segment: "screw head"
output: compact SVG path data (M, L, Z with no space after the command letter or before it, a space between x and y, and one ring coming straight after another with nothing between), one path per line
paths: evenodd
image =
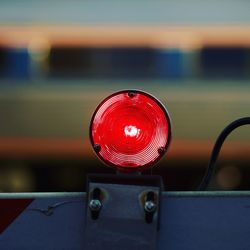
M145 211L151 213L155 212L156 211L157 205L152 201L146 201L144 207Z
M132 98L137 94L133 91L129 91L128 94L129 97Z
M101 209L102 205L100 200L96 199L92 199L91 201L90 199L89 205L89 209L90 207L91 211L99 211Z
M163 155L165 153L166 149L163 147L159 147L158 150L159 155Z
M100 152L101 148L102 147L98 144L94 144L93 149L94 147L95 152L98 152L96 153Z

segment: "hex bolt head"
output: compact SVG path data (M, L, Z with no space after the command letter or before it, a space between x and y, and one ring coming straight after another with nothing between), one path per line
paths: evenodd
M92 199L91 201L90 199L89 206L90 210L93 211L100 211L100 210L102 206L102 204L100 200L96 199Z
M152 201L146 201L144 207L145 211L151 213L155 212L156 211L157 205Z

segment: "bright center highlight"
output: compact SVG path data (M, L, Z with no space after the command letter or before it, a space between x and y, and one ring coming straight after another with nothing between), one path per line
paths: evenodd
M140 129L137 128L137 127L130 125L129 126L125 126L124 131L125 135L130 137L134 137L136 136L140 133Z

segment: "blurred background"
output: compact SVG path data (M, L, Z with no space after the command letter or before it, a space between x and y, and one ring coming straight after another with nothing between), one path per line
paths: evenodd
M135 88L147 91L159 98L167 107L172 118L173 126L173 140L169 151L161 162L153 169L153 173L163 175L167 190L195 190L200 182L205 171L214 142L222 129L230 122L240 117L250 116L250 1L211 1L138 0L128 1L102 0L68 1L0 0L0 192L56 191L80 191L85 190L86 173L110 173L115 171L104 166L93 153L88 138L89 121L96 107L103 98L115 91L126 88ZM250 127L245 126L234 132L225 143L219 158L217 169L210 188L218 190L243 190L250 189Z

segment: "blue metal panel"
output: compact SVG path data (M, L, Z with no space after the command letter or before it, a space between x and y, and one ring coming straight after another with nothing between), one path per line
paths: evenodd
M250 250L250 192L171 192L163 194L161 217L161 226L158 237L158 249L179 250L219 250L223 249L232 250L238 249L243 250ZM68 194L59 193L55 194L0 194L0 203L2 198L36 198L25 211L0 235L0 249L84 249L85 244L84 237L85 220L84 216L85 212L85 194L81 193L76 193ZM49 205L55 205L52 215L46 215L46 210Z
M231 192L233 193L219 192L207 192L205 193L175 193L164 196L162 213L161 228L159 233L160 245L159 249L188 250L217 250L222 249L233 250L240 249L245 250L250 249L250 199L249 192L244 193Z
M85 204L84 202L85 194L61 194L56 194L34 195L30 194L20 195L18 193L17 197L21 198L36 198L26 210L0 235L0 250L9 249L40 249L83 249L84 243L83 234L84 236L84 218ZM13 198L17 196L14 195L10 196L5 194L1 194L0 199L8 197ZM50 213L46 213L49 205L55 207Z

